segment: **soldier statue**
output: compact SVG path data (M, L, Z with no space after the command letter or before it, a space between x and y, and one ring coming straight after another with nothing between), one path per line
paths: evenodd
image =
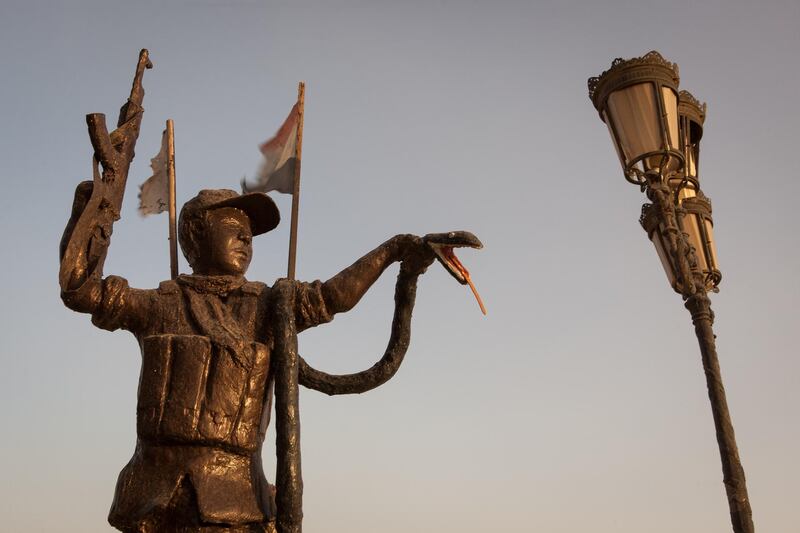
M134 289L122 277L102 275L114 220L119 214L127 173L142 115L141 73L150 62L143 50L130 98L122 110L117 130L108 135L103 115L95 114L87 117L96 160L103 168L102 175L95 164L95 180L79 183L61 246L61 297L69 309L91 314L93 325L108 330L126 329L135 335L142 355L137 410L137 444L132 458L120 473L109 517L112 526L124 532L235 532L268 531L278 531L299 531L300 508L289 509L289 482L299 483L299 463L284 470L287 518L282 527L280 519L283 485L269 485L262 470L261 453L277 380L300 384L332 394L362 392L387 381L396 370L408 345L416 279L436 257L453 273L452 246L479 246L479 241L465 231L422 238L410 235L396 235L326 282L278 281L273 287L244 278L252 257L252 238L276 228L280 217L275 203L263 192L240 194L231 190L204 190L183 205L178 222L178 241L193 273L162 282L157 289ZM385 357L369 371L347 376L331 376L313 369L296 356L296 333L330 321L336 314L350 310L385 270L394 262L400 262L392 336ZM284 352L295 356L295 374L279 360ZM296 424L296 412L289 397L288 424Z

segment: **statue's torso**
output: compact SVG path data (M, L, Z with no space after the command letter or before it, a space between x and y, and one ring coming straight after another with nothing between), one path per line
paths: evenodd
M164 282L155 290L130 289L124 279L110 277L105 279L103 304L93 316L95 324L106 329L124 328L134 332L141 348L142 365L138 391L136 452L120 475L109 519L112 524L122 528L134 526L154 513L165 511L182 484L189 483L197 499L197 510L204 523L237 524L267 521L274 511L259 455L269 420L271 393L270 357L273 343L270 316L270 288L263 283L247 282L228 288L195 286L182 279ZM296 283L295 313L297 331L331 320L318 283Z
M142 355L142 366L139 386L137 412L137 435L142 440L155 443L177 443L219 446L240 453L258 453L268 423L270 347L269 333L264 325L266 288L263 284L248 283L224 296L198 293L191 288L172 282L162 283L158 291L156 313L146 331L138 332Z

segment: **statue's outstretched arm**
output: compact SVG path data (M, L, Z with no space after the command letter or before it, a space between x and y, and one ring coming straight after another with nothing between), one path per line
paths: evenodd
M302 357L298 358L299 384L330 395L347 394L359 394L378 387L393 377L402 363L410 342L411 320L416 295L417 279L435 258L462 284L469 284L469 274L453 253L453 248L461 247L482 248L482 243L470 232L459 231L440 234L430 234L422 238L409 235L396 236L366 255L322 286L333 294L328 306L336 304L342 307L330 311L335 312L350 309L392 261L402 261L395 288L395 307L389 342L382 358L367 370L351 374L332 375L311 367Z
M419 236L405 234L395 236L385 242L327 281L323 283L322 291L328 311L332 314L348 311L353 308L378 278L392 263L400 261L404 263L404 270L410 274L418 275L424 272L434 259L435 255L431 248Z

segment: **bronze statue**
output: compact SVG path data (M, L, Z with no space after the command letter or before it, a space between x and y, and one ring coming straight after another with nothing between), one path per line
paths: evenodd
M122 277L102 275L114 220L118 219L129 167L142 116L142 72L149 64L146 50L141 53L131 95L120 114L118 129L108 135L102 114L87 116L95 157L104 170L77 187L71 215L61 243L60 296L72 310L91 314L94 325L107 330L126 329L134 334L141 348L142 361L137 410L137 444L133 457L120 474L109 518L111 525L125 532L238 532L263 531L300 532L302 515L297 394L299 384L331 394L360 393L384 383L396 372L408 346L416 281L436 257L463 284L465 271L452 253L453 246L481 247L476 237L463 231L427 236L400 235L393 237L326 282L279 281L272 287L244 278L252 256L252 238L276 228L280 217L274 202L264 193L239 194L230 190L203 190L182 207L178 231L180 245L193 273L162 282L157 289L133 289ZM396 305L389 345L383 358L367 372L333 377L310 367L297 355L296 332L331 321L334 315L351 309L390 264L402 262L396 288ZM279 462L276 487L269 485L262 471L261 452L275 387Z

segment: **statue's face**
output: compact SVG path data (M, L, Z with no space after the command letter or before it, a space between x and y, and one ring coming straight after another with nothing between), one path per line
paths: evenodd
M249 219L241 210L234 208L222 208L210 211L208 215L207 252L204 256L202 273L212 275L244 275L250 263L252 256L252 233Z

